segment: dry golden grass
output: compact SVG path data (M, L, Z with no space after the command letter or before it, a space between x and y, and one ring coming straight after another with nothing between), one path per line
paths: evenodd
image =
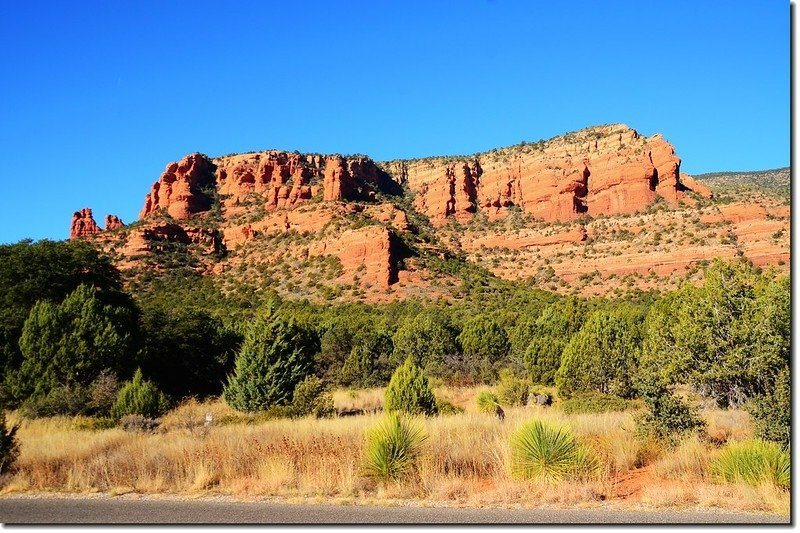
M401 482L381 484L363 475L361 460L366 430L382 417L378 414L321 420L309 419L260 421L233 412L221 401L200 402L188 401L165 416L158 433L127 433L119 429L92 431L76 429L71 418L21 420L19 472L4 484L3 492L36 491L169 493L301 497L347 500L421 499L471 505L593 505L613 499L624 505L615 489L618 478L638 475L642 457L648 457L647 481L637 493L635 502L656 507L708 506L748 510L766 510L788 513L789 493L769 487L754 488L712 484L706 475L708 459L718 452L714 444L696 437L684 440L677 448L650 451L634 437L633 414L626 412L566 416L556 408L529 407L507 408L505 421L469 410L462 414L420 420L428 437L415 474ZM515 480L509 476L510 435L524 422L534 418L564 425L596 452L604 468L594 480L551 485ZM712 411L708 426L733 438L749 435L749 420L739 413ZM352 393L336 391L337 407L363 408L383 400L381 389ZM464 390L438 388L439 394L470 410L480 386ZM209 428L204 427L205 413L212 413L215 423Z

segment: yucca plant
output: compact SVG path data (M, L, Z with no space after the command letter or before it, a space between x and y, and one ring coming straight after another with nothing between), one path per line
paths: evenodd
M735 442L728 444L711 464L711 470L713 477L719 481L732 483L741 482L755 486L765 483L769 483L781 488L788 489L790 485L791 461L789 452L776 443L756 439L739 442Z
M477 405L479 411L486 414L494 414L499 404L497 396L491 392L487 391L483 391L478 394L476 401Z
M511 438L511 471L513 476L524 479L536 479L548 482L556 482L566 478L587 477L599 469L599 462L590 449L576 441L567 429L548 425L539 420L535 420L522 426Z
M364 465L367 475L374 477L382 481L391 481L400 479L411 471L422 450L422 446L427 437L421 427L413 421L396 413L391 413L375 426L368 430L365 450Z

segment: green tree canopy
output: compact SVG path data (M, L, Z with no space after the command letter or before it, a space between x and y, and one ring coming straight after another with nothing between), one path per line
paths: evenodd
M575 392L588 391L595 391L627 398L634 395L634 383L641 340L640 327L644 317L637 308L622 307L612 311L600 310L594 312L580 330L569 342L563 351L561 365L555 375L555 381L559 397L568 398Z
M314 355L319 350L319 341L315 334L307 329L299 327L292 318L271 309L256 319L248 329L240 350L236 358L234 372L229 378L223 392L224 399L232 407L240 411L250 411L263 410L276 405L285 405L291 402L295 386L312 372Z
M402 361L410 357L414 364L424 369L428 373L438 376L446 376L451 374L451 368L447 365L459 356L461 350L458 344L458 330L448 315L433 309L424 311L412 318L407 318L393 336L395 361Z
M745 261L732 263L716 260L708 270L702 287L685 286L678 294L653 306L646 321L644 350L642 355L643 369L656 373L664 383L687 383L722 405L741 404L749 398L772 389L778 372L789 364L790 316L790 292L788 278L773 280L760 273Z
M450 363L457 359L461 351L457 339L459 331L447 315L434 309L425 311L405 320L393 337L395 361L400 361L411 358L415 365L419 366L431 374L438 376L447 376L452 374Z
M133 361L136 351L135 340L138 336L132 310L126 307L109 305L102 302L96 288L86 285L81 285L58 304L43 299L34 305L24 324L19 344L23 359L18 372L6 375L11 391L18 401L31 396L43 396L58 386L89 385L105 368L121 373Z
M535 383L551 385L555 382L555 374L561 364L562 352L572 338L580 329L588 312L588 306L586 302L575 297L569 297L548 306L536 320L527 335L529 340L524 353L524 363L531 379Z
M0 373L17 370L21 360L18 343L24 323L35 303L43 299L57 304L82 284L94 286L98 292L98 296L106 303L134 308L129 298L121 292L121 275L108 258L90 244L81 240L69 241L53 241L45 240L34 242L27 240L14 244L0 245Z
M493 381L497 376L498 369L507 362L509 347L508 334L493 318L481 314L468 319L464 325L460 334L457 339L462 348L464 357L469 366L469 370L481 380L486 382Z
M142 371L157 384L159 388L175 399L191 395L202 397L221 394L226 374L232 370L234 357L241 340L239 335L225 328L220 319L212 316L203 310L193 308L165 310L157 307L145 307L142 312L142 326L145 348L141 363Z
M393 369L393 348L392 338L385 331L374 331L370 329L363 329L354 338L351 350L341 369L340 383L347 386L365 387L382 386L389 380Z

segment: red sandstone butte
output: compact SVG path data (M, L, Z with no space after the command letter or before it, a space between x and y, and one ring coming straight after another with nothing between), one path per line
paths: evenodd
M70 231L69 239L75 239L80 237L84 237L95 234L100 232L101 230L93 218L91 208L83 208L73 214Z

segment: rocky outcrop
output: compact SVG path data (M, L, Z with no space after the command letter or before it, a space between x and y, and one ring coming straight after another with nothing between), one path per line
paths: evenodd
M114 215L106 215L105 220L105 230L111 230L124 227L124 223L122 221L118 216Z
M634 212L648 206L658 195L673 203L680 200L690 188L704 195L711 192L690 179L683 181L680 171L681 160L675 154L674 148L659 135L645 138L624 124L590 128L548 141L497 150L468 159L443 158L386 163L386 169L416 193L415 207L427 215L435 225L441 225L451 216L461 222L469 220L477 208L484 209L491 216L504 216L512 206L517 206L525 213L546 221L574 219L583 215L609 215Z
M144 218L163 209L173 218L177 220L187 219L194 214L207 210L211 207L211 199L208 192L215 187L215 165L204 155L196 153L185 157L177 163L170 163L146 196L144 207L140 213L140 218Z
M74 239L82 237L86 237L100 232L101 230L93 218L92 211L90 208L84 208L73 213L71 224L69 238Z
M269 210L277 208L291 208L310 199L318 193L321 170L323 163L321 156L275 151L261 152L216 158L218 191L226 208L232 209L251 206L252 204L261 205Z
M712 191L710 188L694 178L684 173L680 173L680 184L685 188L694 192L704 198L710 199L714 196Z
M398 281L397 263L398 245L396 236L389 230L381 226L369 226L363 228L343 231L340 235L315 243L309 247L309 256L333 255L339 258L342 265L343 278L352 279L354 274L358 274L360 284L386 288Z
M324 201L361 200L374 200L376 193L381 187L381 171L373 161L365 157L346 158L337 155L326 158L323 189L324 189Z
M224 251L224 246L220 233L216 230L186 227L179 224L158 222L137 228L126 235L122 244L117 251L120 256L129 260L151 252L165 251L171 242L187 245L196 245L198 252L202 255L210 256Z
M344 157L339 155L323 156L313 154L307 155L277 151L268 151L222 157L214 160L217 166L218 191L226 208L234 212L250 208L254 205L263 206L267 211L283 208L294 208L311 200L321 194L324 201L373 200L377 192L391 185L391 179L370 159L362 156Z

